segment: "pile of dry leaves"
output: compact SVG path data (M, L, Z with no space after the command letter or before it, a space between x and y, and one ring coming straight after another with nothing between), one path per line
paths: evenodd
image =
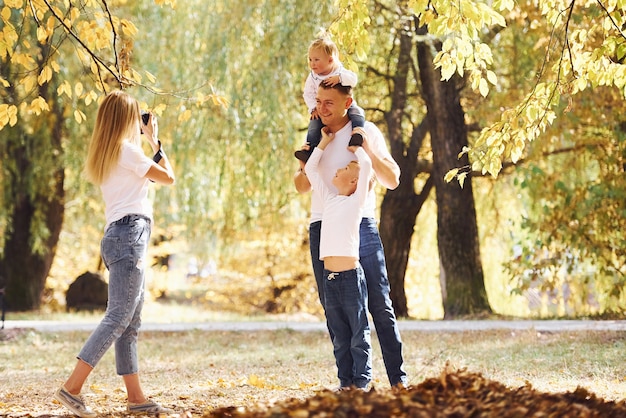
M374 389L368 392L353 390L337 392L323 391L305 400L290 399L270 406L257 406L253 408L227 407L213 410L204 414L204 418L240 417L253 418L270 417L274 418L291 417L409 417L416 418L459 417L496 417L500 418L543 417L565 418L612 417L626 417L626 401L611 402L601 399L581 388L571 393L551 394L537 392L530 385L515 389L509 388L500 383L486 379L480 374L468 372L464 370L456 371L444 370L439 378L433 378L426 380L419 385L400 390L390 390L378 391Z

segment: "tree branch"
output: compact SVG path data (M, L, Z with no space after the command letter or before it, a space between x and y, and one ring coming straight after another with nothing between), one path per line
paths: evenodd
M119 63L116 44L117 36L114 23L112 17L112 15L110 11L107 3L106 0L102 0L103 6L108 17L109 21L111 25L111 29L113 33L113 50L115 58L115 63L114 65L118 72L120 71L119 67Z
M569 61L571 69L572 74L576 73L575 72L574 67L572 59L571 47L568 34L569 32L569 26L571 19L575 3L575 0L573 0L568 7L569 11L566 22L565 29L565 45L569 54ZM560 78L561 71L561 67L559 64L559 70L557 76L557 86ZM561 61L563 57L563 49L561 55Z
M72 29L72 28L67 25L62 18L58 15L50 4L48 0L43 0L51 13L57 21L61 24L74 40L78 42L81 46L91 57L95 62L99 64L98 67L102 66L115 78L121 87L124 83L119 74L119 69L117 59L117 53L114 40L113 52L116 57L115 67L117 71L117 73L111 70L98 55L89 48ZM112 19L107 7L105 12L109 13L109 19ZM29 4L34 8L32 0L29 0ZM112 25L114 36L115 40L116 34ZM38 26L42 24L35 19ZM103 3L106 7L106 1L103 0Z
M596 0L600 7L603 9L607 16L611 21L616 30L617 30L622 38L626 39L626 36L622 30L617 24L617 23L600 0Z

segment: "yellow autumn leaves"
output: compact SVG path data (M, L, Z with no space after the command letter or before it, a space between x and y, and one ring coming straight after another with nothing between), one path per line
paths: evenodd
M110 74L120 85L144 85L144 78L153 86L157 83L156 77L148 71L140 71L129 66L126 42L136 36L138 29L132 21L120 18L108 10L103 10L100 1L86 0L79 9L66 0L34 0L27 2L23 0L7 0L0 8L1 23L0 28L0 62L12 65L11 77L0 78L0 88L13 89L15 103L0 105L0 131L6 126L14 126L20 118L32 113L37 114L48 110L48 105L42 97L30 98L38 92L38 86L57 80L57 95L76 100L83 100L86 105L97 101L104 91L103 78ZM92 73L93 83L89 86L69 78L67 71L62 71L61 66L66 67L65 61L69 58L61 48L66 41L73 43L74 57ZM227 99L212 91L207 94L197 93L196 97L188 98L198 106L208 102L216 106L228 107ZM155 5L175 8L176 0L155 0ZM183 122L191 117L191 109L180 109L179 120ZM76 109L73 115L77 123L87 120L83 111ZM152 91L165 94L159 87L149 87ZM156 112L164 112L163 107L152 110ZM111 1L108 6L115 6L117 2ZM66 39L61 44L57 39ZM45 49L46 55L40 52Z
M70 2L33 0L26 6L23 0L7 0L1 10L2 28L0 32L0 61L9 62L15 69L12 73L21 74L12 84L0 76L0 85L4 88L14 88L22 97L27 97L37 91L37 87L50 82L56 74L61 74L60 58L57 46L51 46L43 64L34 58L38 55L32 52L34 45L27 35L31 23L36 25L36 41L41 45L48 45L59 25L72 38L85 48L76 50L77 57L96 75L100 76L104 72L119 72L116 68L108 67L90 55L98 51L110 49L116 32L131 38L137 33L137 29L131 21L100 12L87 12L72 6ZM44 97L38 96L33 99L16 104L0 104L0 130L7 126L14 126L22 113L38 115L50 109ZM56 94L83 99L87 105L96 101L100 90L86 89L80 81L72 86L68 80L62 80ZM80 123L87 118L81 110L74 110L74 119ZM132 80L142 79L136 72L126 71L124 76ZM86 1L86 7L101 7L96 1ZM18 19L22 25L17 29L14 23ZM166 4L173 2L160 2Z
M14 105L0 104L0 127L3 127L7 125L14 126L17 122L17 114L18 110L16 106Z
M18 120L18 107L14 105L0 104L0 129L7 125L11 126L15 126ZM42 112L49 111L49 107L46 101L41 97L37 97L29 103L24 102L19 105L20 111L24 112L33 113L39 116Z
M523 11L525 7L539 7L541 15L549 22L547 33L552 37L550 44L566 44L567 48L557 49L554 57L546 58L546 70L538 76L538 82L522 101L503 111L498 121L483 129L473 145L462 150L459 156L468 154L471 166L452 169L445 177L446 181L458 180L461 186L470 170L497 177L505 160L515 163L525 156L527 144L537 139L553 122L557 116L554 110L563 96L576 94L586 89L601 86L614 86L621 90L626 98L626 67L623 63L626 53L621 29L626 22L626 3L619 1L610 1L598 7L598 3L589 1L579 4L561 0L536 0L515 3L511 0L496 0L489 7L485 2L466 0L450 2L443 0L410 0L409 5L418 16L422 25L427 25L429 35L442 41L442 47L434 59L435 66L441 69L442 80L447 80L457 73L461 76L466 76L472 89L484 97L488 95L491 85L496 86L498 81L496 74L489 68L493 63L490 47L482 41L485 28L506 27L507 23L501 13L510 12L516 7Z

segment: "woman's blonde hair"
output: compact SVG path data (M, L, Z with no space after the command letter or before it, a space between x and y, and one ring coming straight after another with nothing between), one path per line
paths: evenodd
M129 140L140 145L139 129L140 117L140 110L138 102L130 95L122 91L117 90L108 94L103 100L99 107L96 120L89 147L85 170L88 179L97 185L103 184L119 160L123 140Z

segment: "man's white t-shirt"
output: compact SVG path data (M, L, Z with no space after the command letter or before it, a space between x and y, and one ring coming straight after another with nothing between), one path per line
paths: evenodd
M345 126L335 133L335 138L326 147L318 165L319 172L324 183L333 193L337 193L336 189L332 184L332 179L338 169L344 167L351 161L356 160L356 155L347 149L352 133L352 125L349 120ZM364 128L367 134L368 145L371 150L382 159L392 159L381 131L372 122L366 122ZM311 200L311 215L310 222L322 221L324 203L322 197L313 189ZM368 193L362 215L363 218L374 218L376 215L376 196L375 189L371 188Z
M153 213L152 204L148 197L150 180L144 177L153 163L151 159L145 155L140 147L125 140L122 144L118 165L112 171L109 176L100 186L105 204L105 210L106 226L115 221L129 214L140 214L152 219Z

